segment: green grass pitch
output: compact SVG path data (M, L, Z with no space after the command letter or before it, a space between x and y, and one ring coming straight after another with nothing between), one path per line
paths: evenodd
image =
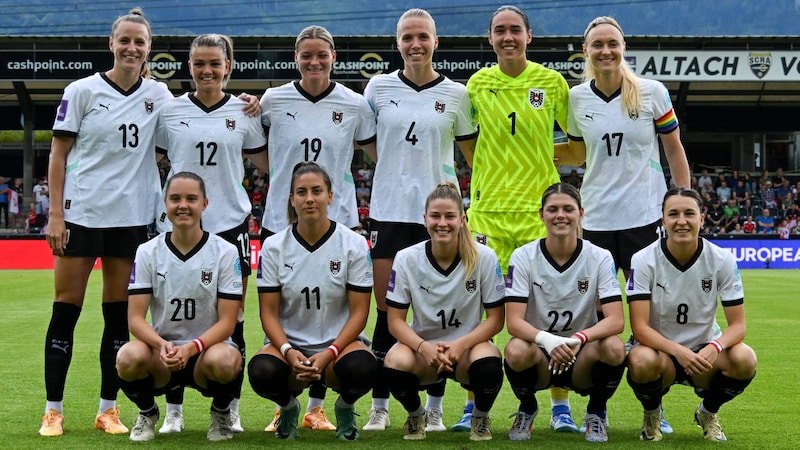
M506 381L492 412L494 437L492 441L477 443L469 442L467 433L429 433L426 441L411 444L403 441L401 429L406 413L393 398L390 406L392 426L385 432L362 432L359 442L345 443L335 440L333 432L300 431L300 440L277 442L273 435L262 432L274 412L274 404L255 395L246 381L240 408L245 432L224 443L210 443L206 440L209 400L188 389L184 409L187 430L177 435L157 435L154 442L143 444L129 442L127 435L113 436L92 429L98 403L99 381L98 351L102 327L100 303L101 275L99 270L92 274L84 308L75 333L75 350L65 392L65 435L58 438L42 438L37 433L44 407L43 350L44 338L51 311L53 288L51 271L0 271L0 309L5 316L0 333L0 399L0 447L10 449L58 448L63 449L156 447L161 448L200 448L204 447L313 449L326 447L384 449L402 448L408 445L433 449L521 448L554 449L591 447L580 434L557 434L549 429L549 396L545 391L539 394L540 413L535 422L531 442L521 443L508 441L506 434L511 424L508 415L516 411L517 403ZM798 447L800 432L796 419L800 403L800 270L743 270L748 330L745 340L758 354L758 376L744 394L722 408L720 418L729 441L722 445L728 448L770 449ZM714 444L703 441L701 430L693 422L693 412L699 401L690 388L675 385L664 401L667 418L676 431L659 443L642 443L638 438L642 418L641 407L624 381L609 404L610 427L607 448L697 448ZM249 355L260 345L264 336L259 322L255 283L252 279L247 301L246 335ZM465 393L456 383L449 382L444 405L445 424L449 426L460 417ZM136 407L120 392L119 398L123 420L130 425L135 419ZM582 420L586 399L571 393L573 415L577 423ZM359 426L366 423L370 402L368 395L357 404ZM334 393L329 391L325 404L332 416ZM503 331L496 340L501 347L508 341L508 335ZM720 309L719 323L725 323ZM305 408L305 394L300 400Z

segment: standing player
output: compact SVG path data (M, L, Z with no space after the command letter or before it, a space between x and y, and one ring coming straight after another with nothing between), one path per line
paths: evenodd
M375 139L375 117L364 97L329 78L336 59L336 54L333 37L324 27L313 25L302 30L295 40L295 59L301 76L300 80L279 87L267 89L261 100L263 126L268 129L270 174L270 187L262 223L261 241L288 226L283 208L291 181L292 168L299 162L315 161L331 175L333 183L333 202L328 210L329 218L352 229L359 224L354 183L351 168L355 144L364 148L372 158L376 160ZM322 409L325 387L316 383L310 387L308 407L302 426L322 430L335 430ZM266 430L274 431L279 412Z
M252 207L250 200L241 184L244 177L243 158L250 158L262 171L267 169L266 141L258 117L248 117L243 110L247 103L223 91L230 77L233 58L233 44L227 36L216 34L207 34L196 37L190 46L189 59L190 72L196 85L196 90L176 98L164 106L159 118L156 141L159 154L168 156L171 164L170 174L185 171L196 173L207 181L209 196L214 206L203 214L203 227L206 231L217 234L237 247L239 251L243 296L246 295L247 279L251 272L248 220ZM161 433L179 432L184 427L181 408L182 394L181 390L167 395L167 413ZM241 395L241 377L231 410L232 429L236 432L243 432L238 412L238 400ZM245 349L242 309L232 337L244 357ZM165 232L172 228L162 205L157 221L158 231Z
M97 258L101 258L103 275L102 302L104 329L100 345L101 384L99 409L94 426L112 434L127 433L128 429L119 421L116 399L119 387L115 366L117 350L129 340L127 314L127 286L137 245L146 240L146 226L153 221L154 206L159 190L159 180L154 155L154 134L159 109L173 97L165 85L149 79L147 59L151 46L151 30L140 9L136 8L116 19L112 26L109 47L114 56L113 68L72 83L66 88L55 119L49 165L49 177L51 205L47 241L55 256L54 271L55 297L51 319L46 336L44 369L47 400L39 434L43 436L63 435L63 393L74 346L74 329L83 305L88 279Z
M296 164L291 177L288 215L289 227L265 240L261 251L258 279L260 314L267 343L251 360L248 366L249 379L254 391L259 395L277 403L281 408L275 436L280 439L295 439L300 408L295 395L316 380L340 393L335 405L337 423L336 436L342 440L355 441L359 435L355 420L354 403L371 389L377 374L375 358L368 350L363 332L367 321L372 285L372 272L367 243L363 237L328 218L327 209L333 198L332 181L324 170L313 161Z
M472 104L474 117L481 130L473 154L464 154L473 169L471 185L470 224L479 241L492 247L497 253L505 274L513 250L546 234L545 228L538 216L542 194L547 187L559 181L560 177L553 162L556 156L553 143L555 122L565 131L568 111L568 84L559 73L527 60L526 50L532 39L532 32L527 15L517 7L505 5L497 9L490 20L489 42L497 56L497 65L479 70L468 81L467 86ZM570 414L567 391L555 388L551 393L553 404L551 427L558 431L579 431ZM520 220L522 216L531 220Z
M159 413L154 396L177 386L191 386L213 399L210 410L211 421L207 437L211 442L232 439L231 421L229 405L234 395L242 369L242 358L230 338L235 326L242 296L240 256L235 247L220 237L202 230L201 219L208 203L204 181L194 173L178 172L167 181L165 192L165 205L173 230L162 234L139 247L129 285L129 329L136 339L122 346L117 355L117 368L123 392L139 407L139 415L129 438L134 441L148 441L154 439ZM147 322L148 311L153 325Z
M511 257L506 287L507 315L508 330L512 337L505 349L506 374L520 403L519 411L509 434L510 440L525 440L530 438L530 430L538 409L534 392L553 385L571 389L589 397L586 415L586 440L592 442L607 442L606 404L618 386L624 372L625 346L617 335L625 329L621 293L613 260L608 251L579 238L580 224L583 214L580 196L576 188L566 183L558 183L548 188L543 195L540 216L547 229L547 236L515 250ZM604 317L599 321L595 305L598 300Z
M448 378L453 378L475 394L475 405L471 422L470 440L490 440L492 436L489 412L500 390L503 379L500 352L490 340L503 328L504 318L503 298L504 282L495 253L488 247L475 243L468 228L461 195L455 184L441 183L428 195L425 205L425 226L431 239L397 252L388 286L387 299L389 328L398 341L386 355L384 369L391 392L408 412L404 439L411 440L425 439L426 410L421 404L418 393L420 387ZM411 326L407 322L408 308L413 308Z
M375 296L377 303L377 315L372 347L381 367L387 351L396 341L388 330L385 299L393 260L397 251L427 239L428 235L423 224L425 197L441 181L457 182L454 163L453 139L465 154L472 154L477 130L469 116L470 104L465 87L432 70L433 54L438 45L434 20L426 10L410 9L401 16L397 24L397 46L404 63L404 69L371 78L365 90L365 97L376 114L378 131L377 156L370 207L370 238L375 269ZM388 404L390 391L379 376L379 383L374 390L369 422L364 430L382 430L389 426ZM428 409L436 412L428 417L430 428L439 431L445 429L441 422L441 404L445 384L440 384L429 400Z
M663 146L673 179L678 186L690 187L690 173L680 135L677 119L667 89L660 82L636 77L624 59L625 41L620 25L612 17L598 17L590 22L584 34L583 50L587 60L583 83L570 90L570 112L568 121L570 149L576 152L577 160L568 163L586 166L581 193L585 202L584 238L612 252L617 268L622 269L627 279L630 269L630 259L633 254L658 238L661 221L661 201L667 188L660 161L659 140ZM672 429L664 418L660 427L664 433L671 433Z
M696 191L680 187L668 189L663 201L663 225L668 236L653 243L633 255L630 277L626 288L632 332L636 341L628 357L628 381L644 409L644 420L640 439L657 441L663 439L659 426L661 415L660 404L663 396L673 384L688 384L703 399L694 414L694 420L702 427L706 440L727 441L716 415L721 406L743 392L756 374L756 353L743 342L746 327L740 273L731 253L698 236L703 222L702 199ZM721 332L715 321L719 302L721 302L728 327Z

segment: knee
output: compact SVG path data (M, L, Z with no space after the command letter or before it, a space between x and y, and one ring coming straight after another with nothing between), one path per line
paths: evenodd
M644 379L650 379L658 372L657 353L652 349L640 346L635 346L628 355L628 364L627 362L629 376L633 381L640 382Z
M516 338L512 338L504 349L504 356L506 364L514 371L521 371L527 368L525 363L528 358L528 351L531 346L521 339Z
M607 364L612 366L616 366L621 364L625 361L626 353L624 344L618 336L610 336L600 341L600 359Z
M412 370L416 359L416 355L414 351L404 344L397 343L390 348L390 349L385 355L383 367L407 372Z
M202 370L207 371L209 379L222 383L228 383L235 379L241 371L241 355L236 349L224 343L220 343L207 350L203 357L203 365Z
M119 377L125 380L140 374L144 370L146 358L150 355L143 352L148 348L143 349L140 341L132 341L122 346L119 350L116 356L116 369Z
M357 350L344 355L334 366L334 371L339 379L347 384L360 384L372 386L377 376L377 366L375 357L368 350Z
M730 377L741 379L753 378L756 370L757 360L756 354L752 348L743 343L740 343L728 349L728 356L730 361L731 371Z

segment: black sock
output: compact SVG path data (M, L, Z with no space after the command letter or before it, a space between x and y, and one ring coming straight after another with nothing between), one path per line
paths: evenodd
M619 385L625 369L625 364L623 363L617 366L611 366L603 362L597 361L592 368L591 374L594 385L589 391L589 400L587 406L587 412L597 414L606 411L607 402L615 392Z
M151 409L155 403L154 394L153 379L149 374L146 378L138 380L128 381L119 378L120 388L132 402L136 404L140 411L147 411Z
M285 405L289 403L291 396L289 389L288 379L291 373L290 367L282 360L272 355L258 354L251 359L248 365L248 378L251 386L255 393L280 405Z
M365 350L353 351L340 358L334 365L333 369L340 382L340 388L338 391L345 402L349 404L353 404L361 397L371 390L377 377L377 365L374 356L369 352Z
M538 409L538 404L535 395L536 391L535 387L538 380L538 371L535 365L520 372L516 372L509 366L507 362L504 362L506 376L516 397L520 400L520 405L519 410L528 414L534 414Z
M236 323L233 334L231 336L232 341L237 345L240 352L243 358L247 357L246 356L246 346L244 338L244 321Z
M44 353L45 359L44 366L47 401L62 401L66 377L71 361L73 350L74 329L81 312L81 308L71 304L60 302L54 302L51 320L47 332Z
M212 397L211 410L218 412L225 413L229 411L229 406L234 397L233 392L234 387L233 382L224 384L213 380L207 380L208 390Z
M645 411L653 411L659 409L664 394L663 385L662 387L663 381L661 375L657 380L645 383L636 383L631 380L630 375L628 371L627 380L637 398L641 403Z
M419 395L419 379L411 373L389 368L384 368L384 374L391 392L394 397L401 403L406 411L411 412L417 411L421 406L421 401Z
M309 398L324 399L327 391L327 387L320 381L314 381L309 386Z
M184 399L184 386L176 386L165 393L165 399L167 403L174 404L182 404Z
M129 341L129 333L127 315L128 301L123 302L102 303L102 309L104 321L104 331L101 339L100 352L101 382L100 397L107 400L116 400L119 389L119 380L116 368L116 356L120 347Z
M475 397L475 408L481 411L486 412L490 411L500 391L503 381L503 372L501 358L492 356L476 360L471 365L468 371L470 381L470 385Z
M443 397L445 393L446 385L446 379L442 379L426 387L426 391L429 396L438 397Z
M749 385L755 376L755 374L749 379L741 380L732 378L725 375L720 371L711 378L710 387L706 392L704 397L703 404L706 410L712 413L717 413L722 405L731 400L743 392L745 388Z
M386 311L377 310L377 315L373 334L372 345L373 353L377 359L379 374L374 385L372 397L382 399L389 398L389 388L386 381L386 376L382 373L384 357L388 351L396 342L395 338L389 333L387 315Z

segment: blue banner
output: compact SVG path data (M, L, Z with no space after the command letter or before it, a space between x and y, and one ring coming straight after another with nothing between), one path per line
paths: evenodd
M711 242L730 251L735 256L739 269L762 269L766 268L785 269L800 269L800 240L794 239L790 240L770 239L731 239L727 240L713 239Z

